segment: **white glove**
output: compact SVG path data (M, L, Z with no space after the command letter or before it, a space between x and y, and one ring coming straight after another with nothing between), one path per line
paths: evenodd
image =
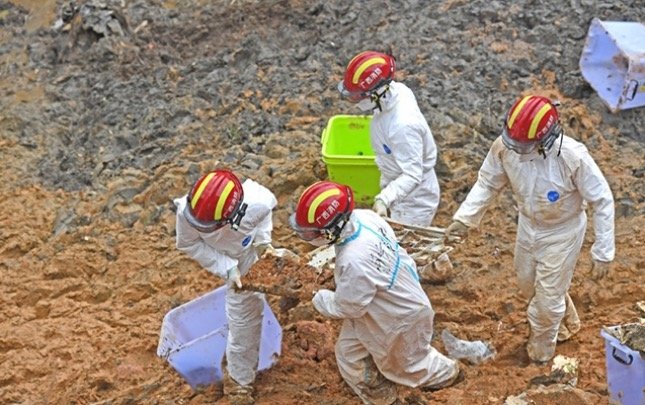
M468 226L463 223L459 221L453 221L448 227L445 231L445 239L447 240L451 240L451 236L455 235L461 237L465 236L467 234L468 230Z
M387 207L385 203L380 199L375 199L372 209L375 212L380 216L385 217L387 217Z
M231 286L235 285L238 289L242 289L241 275L237 266L235 266L227 271L227 282L229 286Z
M259 258L263 258L269 255L280 258L287 257L297 259L298 257L296 254L285 248L275 248L269 243L261 243L254 245L257 254Z
M274 249L270 242L261 242L263 243L258 243L254 244L254 248L257 255L257 256L261 258L267 253L274 250Z
M326 308L327 307L326 302L329 301L333 301L334 296L334 292L330 290L324 289L320 289L322 290L315 291L312 301L313 305L317 311L324 315L327 313Z
M297 260L299 259L299 256L295 253L285 248L274 248L269 254L273 255L280 258L289 258Z
M606 262L595 260L592 261L591 278L594 280L599 280L605 277L608 273L610 269L610 262Z

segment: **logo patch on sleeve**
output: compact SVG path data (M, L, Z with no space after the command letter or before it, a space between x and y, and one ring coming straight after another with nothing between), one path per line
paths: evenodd
M252 240L252 236L250 235L244 238L242 242L242 246L246 247L251 241Z
M552 190L547 193L547 197L550 202L555 202L560 198L560 194L556 191L554 190Z
M387 146L389 145L383 144L383 148L386 154L391 154L392 152L390 148Z

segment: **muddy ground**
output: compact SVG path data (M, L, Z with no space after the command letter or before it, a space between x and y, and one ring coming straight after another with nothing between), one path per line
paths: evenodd
M338 98L335 87L349 58L359 50L392 47L399 64L398 78L414 89L440 148L438 170L443 196L434 225L444 227L475 180L478 167L499 130L502 115L515 98L531 91L559 99L567 133L585 143L608 179L616 200L616 259L609 278L599 282L588 279L593 233L589 230L570 292L584 324L576 338L558 346L557 352L580 360L577 391L532 394L537 404L607 403L608 394L601 327L638 321L637 301L645 300L644 119L643 108L612 114L579 74L578 63L590 19L645 22L645 9L640 1L383 1L126 0L97 2L112 7L110 30L98 34L73 19L71 31L53 28L65 2L49 0L0 0L0 275L0 402L26 404L205 404L217 402L216 389L193 392L177 373L155 354L162 318L168 311L219 286L221 282L175 249L172 198L183 195L201 172L225 165L268 186L280 199L275 215L274 243L305 254L307 247L297 242L286 227L286 219L303 187L327 175L320 154L320 133L334 114L358 112ZM525 353L526 305L519 295L512 267L515 216L508 190L490 211L480 228L451 253L456 275L446 283L425 286L436 312L437 337L445 327L461 338L488 340L497 350L496 358L480 366L466 366L464 382L433 394L402 388L401 397L417 403L498 404L525 391L533 378L549 373L549 367L530 364ZM257 377L259 404L356 404L356 398L346 389L336 369L333 348L338 322L321 320L305 303L288 310L273 297L270 303L285 328L283 354L277 366Z

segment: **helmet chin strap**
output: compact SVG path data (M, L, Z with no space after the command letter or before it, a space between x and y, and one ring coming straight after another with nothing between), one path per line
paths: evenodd
M241 222L241 221L245 215L246 211L248 205L246 203L242 203L239 208L234 214L231 218L230 223L231 221L231 227L234 231L238 229Z
M560 156L563 140L564 135L564 131L560 125L556 124L552 131L543 142L541 142L538 148L538 153L542 155L545 160L547 158L546 154L552 147L559 136L560 138L560 143L558 152L557 156Z
M376 107L374 109L378 108L381 113L383 111L381 103L381 98L386 98L388 94L386 94L389 90L389 84L384 86L383 85L383 90L379 95L378 90L370 94L371 101L375 104Z
M349 217L350 213L346 212L338 217L332 224L330 224L329 228L322 230L322 235L331 242L328 244L335 244L339 239L342 231L348 222Z

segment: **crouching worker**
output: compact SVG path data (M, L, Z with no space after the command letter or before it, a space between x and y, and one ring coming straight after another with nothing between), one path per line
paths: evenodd
M365 404L391 404L397 400L395 383L413 387L424 387L430 389L444 388L454 383L459 375L459 364L446 357L431 346L434 313L429 300L420 285L415 262L397 242L393 230L378 214L370 210L354 209L353 193L349 187L328 181L322 181L314 184L304 191L297 204L296 211L290 218L290 225L302 239L315 246L334 245L336 257L335 266L336 291L320 290L313 296L313 305L323 316L344 320L336 346L336 358L341 375Z
M177 207L176 230L176 247L201 264L205 269L227 281L228 287L226 294L226 313L229 329L226 351L227 373L224 384L224 391L232 404L254 404L252 384L255 378L258 362L263 310L265 299L261 293L235 290L242 287L241 279L270 245L272 228L272 210L277 204L276 198L268 189L251 180L246 180L242 185L235 174L227 170L216 170L202 176L193 186L188 195L174 200Z

